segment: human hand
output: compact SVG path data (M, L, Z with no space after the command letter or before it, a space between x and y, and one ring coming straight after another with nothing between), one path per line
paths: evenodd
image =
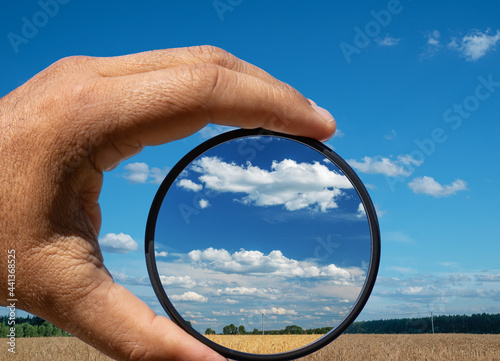
M276 131L322 139L328 138L335 132L335 121L326 111L313 105L297 91L261 70L219 49L210 46L156 51L110 58L73 57L60 60L0 100L0 288L0 304L7 305L7 251L16 249L16 289L17 307L39 316L66 330L108 355L119 360L224 360L219 355L184 332L166 317L157 316L148 306L122 286L115 283L104 265L98 242L101 220L98 200L103 180L103 172L113 168L121 161L139 152L145 146L161 144L188 136L210 123L252 128L261 127Z

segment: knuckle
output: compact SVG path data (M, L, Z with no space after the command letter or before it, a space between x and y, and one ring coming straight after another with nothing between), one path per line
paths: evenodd
M137 347L137 345L133 345L136 347L133 347L129 357L128 360L131 361L145 361L149 359L149 353L147 348L145 347Z
M89 56L68 56L58 60L49 67L50 70L57 71L67 72L70 70L83 70L87 68L94 58Z
M189 67L187 71L187 82L186 86L191 90L194 90L198 100L204 103L208 102L214 93L222 91L221 87L222 81L220 80L224 78L224 69L217 65L213 64L201 63L203 64L196 64Z
M221 48L215 46L209 45L202 45L188 48L189 51L196 57L207 63L215 64L220 66L229 67L236 62L236 58L231 54L225 50Z

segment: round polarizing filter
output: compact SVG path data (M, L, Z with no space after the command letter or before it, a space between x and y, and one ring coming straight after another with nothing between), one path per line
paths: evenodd
M297 359L320 349L341 335L356 318L366 303L375 283L380 259L380 234L375 209L366 189L357 175L343 159L325 145L315 140L258 129L246 130L240 129L221 134L196 147L178 162L163 181L153 201L147 222L145 240L146 262L151 283L161 305L172 320L191 335L224 356L236 360L286 360ZM200 326L242 320L255 329L253 335L242 336L259 343L268 336L256 332L258 318L266 316L269 327L287 324L284 333L303 328L290 324L303 321L312 330L326 320L330 323L326 332L289 349L269 352L235 347L211 337L208 327L204 336L186 317L198 317ZM232 233L224 233L225 223L213 224L218 218L208 218L209 211L214 213L217 209L233 222ZM210 232L216 232L220 246L203 249L194 239L204 238L210 243ZM328 230L333 238L325 240L312 234L319 231L319 221L322 229ZM226 238L236 239L244 245L238 250L228 251L232 246ZM268 288L250 287L250 281L270 284ZM176 281L185 281L191 292L176 287ZM204 228L202 238L194 233L197 228ZM182 201L184 193L189 195L191 203ZM361 238L364 243L363 251L359 251ZM258 303L270 306L259 308ZM278 226L286 221L286 228ZM257 207L262 212L255 216ZM210 313L213 318L202 316ZM250 299L253 304L244 305ZM230 306L239 305L231 311ZM270 296L264 299L266 291Z

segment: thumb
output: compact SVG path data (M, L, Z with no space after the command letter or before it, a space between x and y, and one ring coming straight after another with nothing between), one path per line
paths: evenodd
M102 282L77 304L72 307L72 323L62 322L61 327L68 330L87 343L113 358L120 360L154 361L159 360L193 360L222 361L226 359L182 330L168 318L156 315L146 304L121 285L115 283L111 280Z

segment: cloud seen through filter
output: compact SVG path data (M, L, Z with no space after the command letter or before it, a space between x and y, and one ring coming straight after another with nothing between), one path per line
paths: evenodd
M199 174L198 180L205 188L222 193L245 194L237 200L246 205L263 206L283 205L287 210L292 211L307 208L325 213L328 209L337 208L336 198L343 194L342 189L351 189L352 185L346 177L317 162L311 163L299 163L290 159L285 159L281 161L273 161L269 170L260 168L249 163L240 166L234 163L228 163L217 157L203 157L192 163L191 170ZM201 190L202 185L187 179L183 179L178 182L178 186L190 190ZM203 209L208 203L200 204Z

